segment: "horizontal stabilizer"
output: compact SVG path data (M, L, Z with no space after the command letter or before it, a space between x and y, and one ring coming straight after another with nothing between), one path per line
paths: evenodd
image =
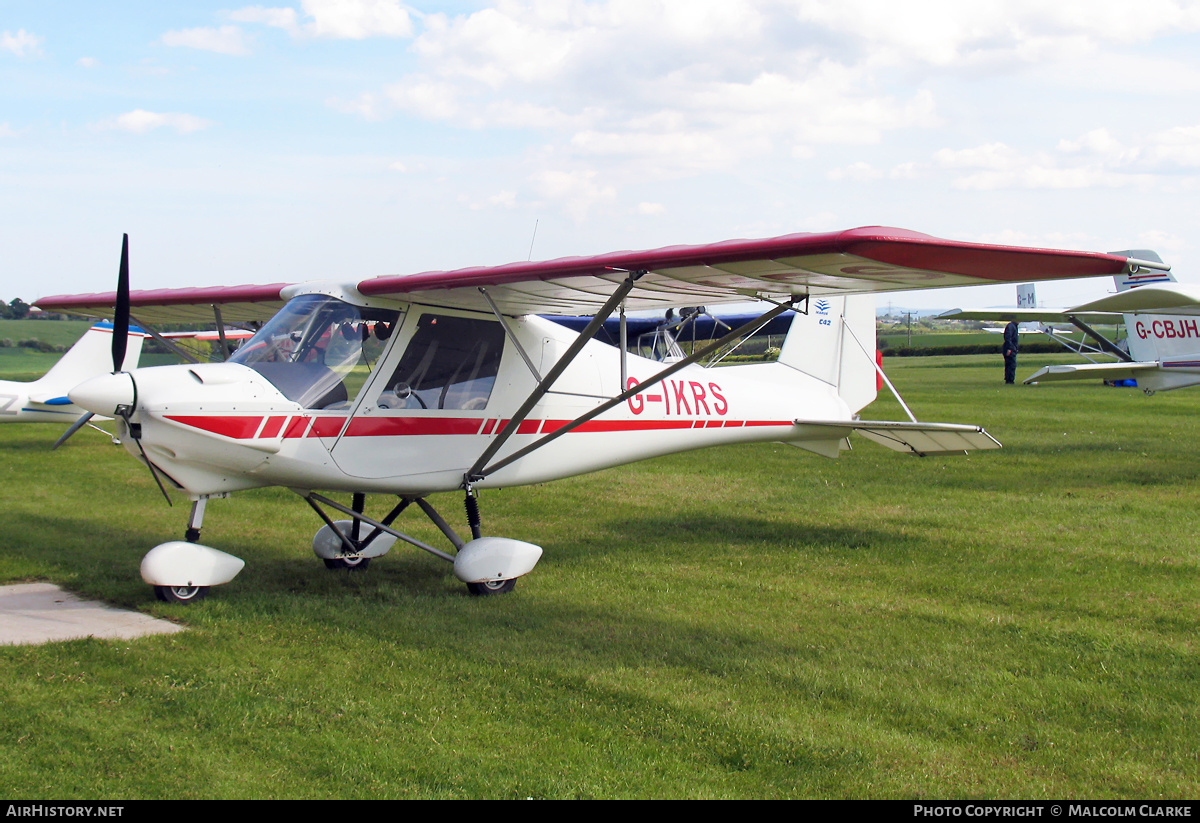
M1022 382L1026 384L1075 380L1112 380L1137 379L1139 375L1158 370L1160 364L1153 362L1134 362L1130 363L1052 365L1044 367Z
M981 427L961 424L885 421L820 421L796 420L796 425L829 427L832 434L845 437L856 431L869 439L894 450L923 456L942 454L958 454L973 450L1001 448L1001 444L993 438Z

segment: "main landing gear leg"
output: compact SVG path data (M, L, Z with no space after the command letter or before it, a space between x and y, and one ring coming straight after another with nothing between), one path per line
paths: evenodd
M520 541L497 537L482 537L477 498L469 489L465 503L473 540L463 541L424 497L401 497L400 503L380 522L362 513L365 495L355 495L352 506L348 507L312 491L301 493L305 500L326 524L314 537L313 552L327 562L360 556L364 559L384 554L398 538L454 565L454 575L467 584L469 592L474 595L492 595L512 591L517 578L531 572L543 553L540 547ZM417 505L458 551L453 556L391 527L391 522L412 503ZM321 506L326 506L351 516L352 520L333 521ZM371 530L360 538L354 537L354 526Z
M361 571L368 568L371 558L356 554L341 557L323 558L325 568L332 570ZM361 531L362 521L355 517L350 523L349 543L358 548L361 544ZM352 508L355 513L361 515L365 510L365 493L354 493L352 499Z
M198 543L200 539L201 529L202 524L207 501L207 497L201 497L193 502L184 539L188 542L194 543Z

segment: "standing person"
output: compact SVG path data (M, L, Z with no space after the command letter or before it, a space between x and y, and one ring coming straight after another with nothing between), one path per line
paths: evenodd
M1011 320L1006 326L1003 333L1003 343L1002 350L1005 367L1005 384L1014 384L1015 380L1018 346L1019 325L1015 320Z

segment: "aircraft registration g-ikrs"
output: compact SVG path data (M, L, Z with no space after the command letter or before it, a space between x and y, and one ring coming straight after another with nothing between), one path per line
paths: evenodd
M193 502L184 540L155 546L142 560L141 575L163 601L190 602L232 579L245 564L238 558L198 542L207 500L247 488L282 485L300 494L324 522L312 546L328 568L362 568L401 539L447 561L473 594L504 593L535 566L543 550L529 542L483 535L476 490L545 482L670 453L724 444L779 440L828 457L837 457L854 431L899 451L926 456L1000 445L976 425L861 420L858 414L877 393L874 292L1110 275L1129 269L1120 255L960 243L897 229L873 227L825 234L807 234L350 281L129 292L126 244L116 293L48 297L37 302L43 309L114 318L114 326L202 322L218 312L217 323L264 323L227 362L137 369L94 378L69 393L74 403L94 413L117 417L123 446ZM765 301L762 315L669 366L592 339L612 313L750 301ZM704 368L699 359L787 312L793 316L777 362ZM413 504L433 521L455 549L453 555L406 535L391 524ZM433 493L464 492L470 540L460 537L426 499ZM364 513L367 494L395 495L399 501L379 519ZM594 315L579 333L538 316ZM352 494L349 507L325 496L330 491Z

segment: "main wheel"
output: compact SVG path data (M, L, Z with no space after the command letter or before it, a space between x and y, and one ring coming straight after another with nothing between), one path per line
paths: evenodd
M154 589L157 599L163 602L185 604L196 602L205 598L209 590L209 586L155 586Z
M371 558L367 557L341 557L337 558L323 558L325 567L332 570L346 570L351 571L364 570L369 566Z
M478 596L486 596L507 593L513 591L517 581L515 577L510 579L479 582L466 584L471 595Z

